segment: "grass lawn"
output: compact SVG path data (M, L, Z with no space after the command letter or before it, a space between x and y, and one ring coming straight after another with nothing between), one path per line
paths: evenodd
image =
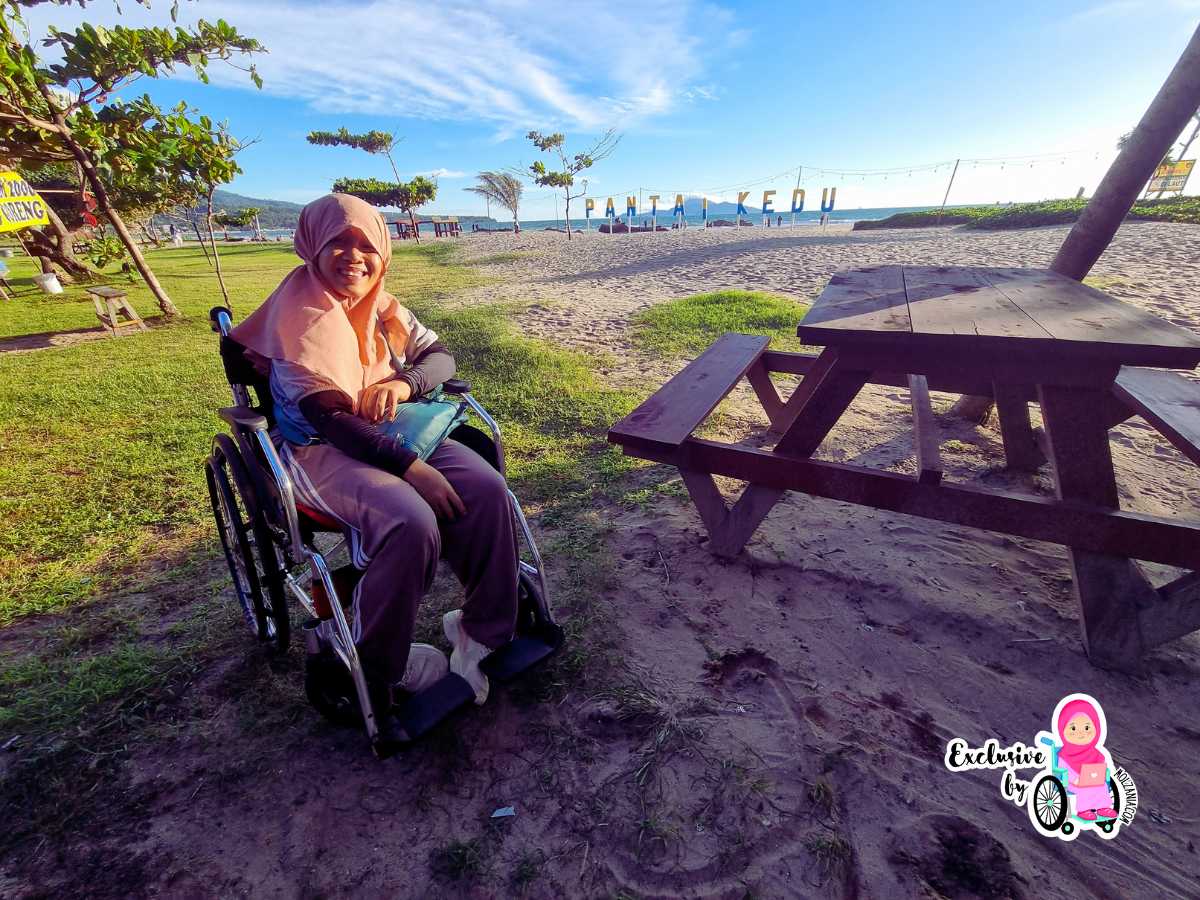
M808 309L808 305L789 298L764 292L736 290L725 290L685 297L656 305L639 313L633 320L635 341L642 349L669 356L696 355L702 352L720 335L729 331L770 336L774 350L798 350L802 345L796 335L796 327Z

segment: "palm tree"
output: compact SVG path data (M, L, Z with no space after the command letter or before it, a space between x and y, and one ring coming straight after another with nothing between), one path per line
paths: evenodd
M492 171L485 171L478 174L478 185L463 189L479 195L510 211L513 215L514 231L519 233L518 209L523 189L522 181L510 174Z

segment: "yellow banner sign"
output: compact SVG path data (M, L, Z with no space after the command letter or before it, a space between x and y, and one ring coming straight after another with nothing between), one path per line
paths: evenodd
M1183 192L1195 163L1195 159L1160 165L1157 169L1147 188L1147 192Z
M14 231L33 226L50 224L46 204L17 172L0 172L0 232Z

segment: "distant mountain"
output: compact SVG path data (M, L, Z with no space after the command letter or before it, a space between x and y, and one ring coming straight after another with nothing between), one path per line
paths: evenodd
M282 201L249 197L225 190L217 190L214 194L214 209L223 210L230 212L247 207L257 207L263 210L259 215L260 224L264 229L285 228L295 228L298 222L299 213L304 204ZM461 223L481 223L496 224L496 219L485 216L458 216ZM380 210L389 221L407 217L400 210L384 208ZM442 215L426 209L418 212L418 218L426 218L432 215Z
M260 225L264 228L295 228L298 221L299 212L303 208L303 204L274 200L249 197L225 190L215 190L214 195L214 209L224 210L229 212L248 207L257 207L263 209L259 216Z

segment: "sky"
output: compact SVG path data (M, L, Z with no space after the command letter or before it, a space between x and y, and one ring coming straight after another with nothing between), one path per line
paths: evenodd
M349 149L310 146L304 139L311 130L389 131L404 138L395 155L402 175L437 174L439 197L422 212L481 215L484 202L465 190L480 170L527 167L540 155L524 135L531 129L564 132L570 153L585 151L611 126L622 135L616 152L585 173L599 212L610 195L622 211L626 194L660 194L668 204L678 192L732 200L744 189L756 206L764 189L777 189L775 205L786 209L798 181L813 208L824 187L838 187L838 209L939 204L959 158L950 204L1024 201L1091 193L1115 155L1117 138L1134 127L1200 22L1200 0L1008 0L1001 2L765 2L477 0L340 0L197 0L181 3L180 22L223 18L268 48L252 59L265 82L258 91L244 71L216 62L208 86L189 75L137 82L120 96L148 93L161 104L187 101L253 143L237 158L244 172L228 188L248 196L306 202L326 192L337 177L393 177L385 159ZM103 0L93 0L86 10L40 5L26 14L34 35L79 24L168 24L169 0L154 0L149 11L124 0L121 14ZM554 218L560 194L528 185L521 218ZM1187 192L1200 192L1200 173Z

